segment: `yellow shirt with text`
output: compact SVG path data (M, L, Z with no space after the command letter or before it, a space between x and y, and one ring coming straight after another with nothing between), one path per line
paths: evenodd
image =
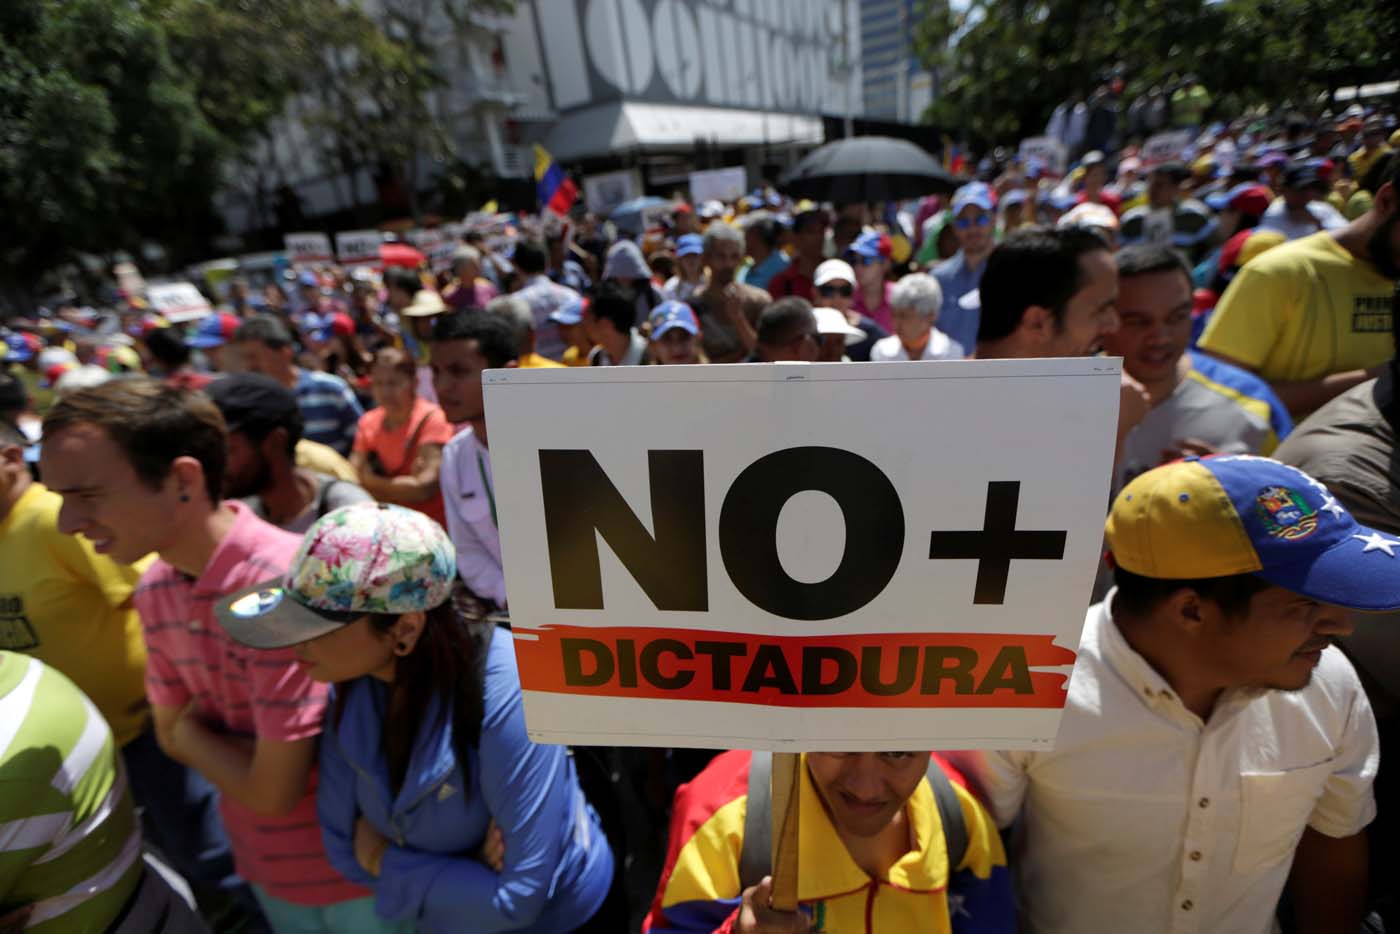
M131 741L145 729L149 718L144 681L146 654L139 618L130 601L141 574L154 558L148 557L132 565L121 565L95 552L87 539L58 531L58 515L63 497L34 482L0 523L0 647L34 656L67 676L88 696L108 722L119 746Z
M1391 320L1393 283L1379 274L1372 264L1351 255L1329 232L1319 232L1272 249L1248 263L1228 287L1201 337L1199 348L1253 368L1268 381L1315 380L1334 373L1371 367L1389 360L1394 354Z

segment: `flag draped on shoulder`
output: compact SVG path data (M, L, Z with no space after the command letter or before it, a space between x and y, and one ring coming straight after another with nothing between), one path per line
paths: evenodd
M547 209L561 215L566 215L578 197L578 190L575 184L542 146L536 144L534 148L535 158L535 177L539 201Z

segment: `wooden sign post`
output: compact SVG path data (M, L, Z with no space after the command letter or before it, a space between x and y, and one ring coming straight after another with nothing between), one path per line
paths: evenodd
M773 828L772 839L772 886L771 905L774 910L794 913L798 907L798 871L799 813L801 770L801 755L797 753L774 753L772 757L771 792Z

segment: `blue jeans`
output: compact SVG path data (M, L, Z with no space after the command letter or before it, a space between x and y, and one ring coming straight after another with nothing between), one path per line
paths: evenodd
M260 932L269 930L253 893L235 871L233 856L218 811L219 791L200 774L168 757L159 748L152 727L121 748L134 803L142 810L142 830L148 845L158 851L169 865L188 881L202 913L216 931Z

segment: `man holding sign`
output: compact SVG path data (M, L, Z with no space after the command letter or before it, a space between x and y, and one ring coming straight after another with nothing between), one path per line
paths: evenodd
M771 932L959 932L963 934L1010 934L1015 931L1013 900L1001 840L987 812L966 789L933 772L945 767L926 752L810 753L802 757L797 898L801 912L778 912L770 906L774 884L768 873L755 880L744 876L770 840L751 841L746 830L762 830L765 814L754 815L762 789L755 784L749 752L724 753L678 793L672 815L667 862L644 932L751 934Z
M485 374L495 496L527 722L535 742L760 750L727 752L680 793L667 873L650 923L653 931L1011 931L1005 860L986 813L929 757L929 748L1050 748L1101 540L1100 512L1113 452L1113 407L1120 378L1115 360L1077 359L912 363L902 366L646 367L583 371L488 370ZM893 435L869 411L924 424L926 431Z

